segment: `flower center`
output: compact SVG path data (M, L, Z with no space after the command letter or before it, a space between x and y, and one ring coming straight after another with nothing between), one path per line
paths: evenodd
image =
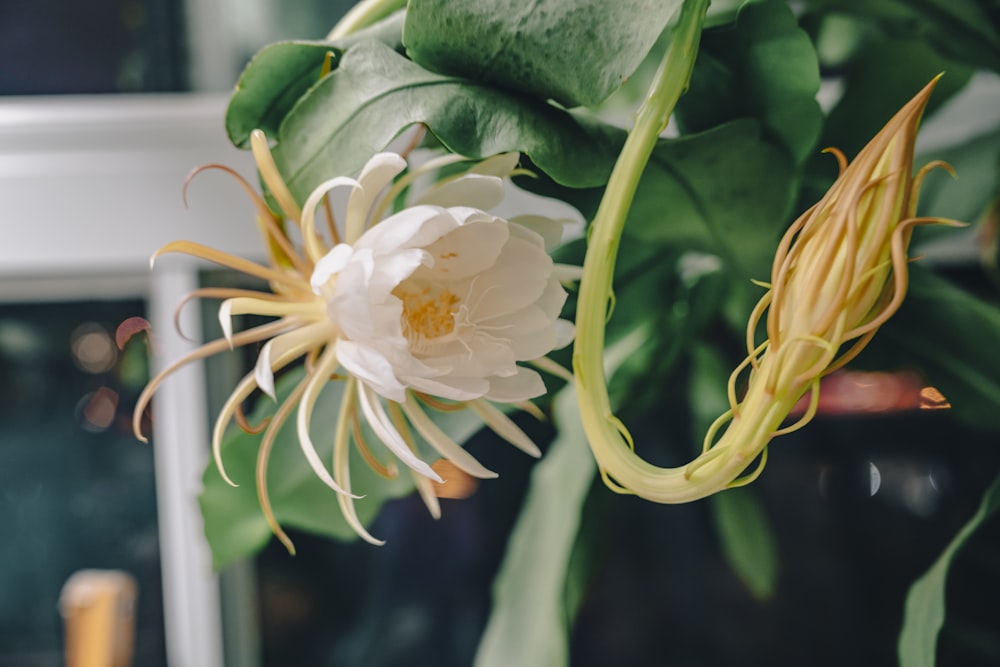
M410 291L401 286L392 292L403 302L402 326L404 335L412 342L442 337L452 333L455 328L455 314L459 308L460 298L448 290L436 290L431 287L425 287Z

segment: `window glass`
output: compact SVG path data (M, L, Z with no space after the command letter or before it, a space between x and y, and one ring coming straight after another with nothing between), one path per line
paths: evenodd
M7 95L116 93L121 92L159 92L185 90L186 86L182 0L94 0L87 2L74 2L70 0L33 0L29 2L5 2L0 5L0 94Z
M130 419L135 398L147 379L146 336L137 334L120 351L114 339L119 324L144 312L141 300L114 301L0 305L0 496L0 514L4 522L4 535L0 543L0 667L55 667L63 665L64 632L59 603L62 587L73 573L82 569L121 569L138 581L137 622L134 664L152 667L166 666L153 450L132 437Z

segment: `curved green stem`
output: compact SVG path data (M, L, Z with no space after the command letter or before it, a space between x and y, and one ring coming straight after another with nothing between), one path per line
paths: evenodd
M370 25L405 7L407 3L406 0L361 0L339 21L327 36L328 41L346 36Z
M620 484L644 497L658 496L657 487L670 486L690 487L690 481L682 469L661 469L646 463L627 446L611 409L603 366L604 337L608 303L618 248L626 217L643 171L661 134L665 128L677 101L686 88L692 71L709 0L685 0L669 46L615 166L591 228L580 288L576 325L576 340L573 358L581 416L588 439L601 468ZM663 489L665 496L650 498L664 502L677 502L694 498L681 488Z

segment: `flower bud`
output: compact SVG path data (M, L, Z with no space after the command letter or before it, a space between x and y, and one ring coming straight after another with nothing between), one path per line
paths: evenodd
M702 454L683 468L659 468L644 461L622 443L591 443L605 479L620 491L632 492L650 500L666 503L688 502L756 479L766 463L766 447L773 437L802 428L816 414L820 379L853 359L901 305L907 289L907 251L913 226L926 223L959 224L944 219L915 217L919 189L926 172L944 164L932 162L913 174L914 145L920 119L937 79L933 80L900 110L849 164L841 152L829 148L840 164L840 175L822 199L799 217L784 235L775 254L769 288L753 310L746 330L748 356L730 376L728 390L730 409L719 417L706 433ZM811 393L808 411L796 424L782 426L792 409L806 393ZM766 341L756 343L758 325L766 313ZM736 385L749 368L746 391L738 401ZM747 475L746 470L759 458L757 467Z

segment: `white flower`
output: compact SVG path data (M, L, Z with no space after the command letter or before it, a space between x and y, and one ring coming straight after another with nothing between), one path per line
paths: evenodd
M277 409L262 438L257 480L263 512L275 533L291 550L291 545L272 514L266 486L267 459L278 431L294 410L302 452L318 477L336 491L346 519L365 540L380 544L357 520L347 467L350 440L373 462L357 427L359 413L394 456L413 470L419 488L433 515L439 512L428 480L442 480L418 454L410 427L442 455L471 476L496 477L436 426L423 407L472 408L497 434L537 457L539 449L491 401L531 407L527 401L546 392L540 374L518 362L533 362L552 371L555 365L542 357L572 340L572 324L558 317L567 295L558 281L575 270L554 265L545 248L560 232L563 223L540 216L525 216L508 221L485 212L503 199L503 179L516 167L517 154L493 157L458 177L434 185L408 207L380 220L385 209L421 176L462 158L450 155L404 174L408 165L401 156L385 152L372 158L356 180L339 176L318 186L300 211L274 167L263 133L255 132L252 143L260 172L288 219L297 225L303 248L297 249L262 200L244 183L256 203L272 254L270 267L257 264L188 242L171 243L156 254L183 251L268 280L273 292L201 289L192 296L224 298L219 311L225 337L201 347L151 380L136 408L135 427L157 384L180 366L232 346L265 341L254 369L237 386L218 416L213 436L216 463L227 481L220 453L221 439L232 418L242 419L238 406L257 389L274 397L274 372L305 356L309 373ZM333 378L347 382L334 441L333 474L313 446L309 420L321 390ZM325 238L316 229L316 211L328 194L339 187L350 189L342 227L330 222ZM274 322L238 333L232 331L231 317L248 313L278 317Z

